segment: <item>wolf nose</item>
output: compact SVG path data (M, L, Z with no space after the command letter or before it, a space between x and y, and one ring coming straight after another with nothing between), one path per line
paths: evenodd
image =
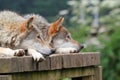
M52 55L54 52L55 54L55 49L54 48L52 49L51 50Z
M84 45L80 44L79 51L83 49L84 47Z
M80 45L80 50L84 48L84 45Z

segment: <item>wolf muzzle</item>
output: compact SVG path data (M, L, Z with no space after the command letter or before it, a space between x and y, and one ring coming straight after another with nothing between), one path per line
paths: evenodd
M84 47L84 45L82 44L80 44L78 51L79 53Z

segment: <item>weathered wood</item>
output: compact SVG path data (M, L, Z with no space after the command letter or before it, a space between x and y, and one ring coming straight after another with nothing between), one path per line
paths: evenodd
M74 77L78 77L87 76L94 75L94 68L92 67L87 67L85 68L77 68L67 69L63 69L62 72L62 77L64 78L69 77L73 78Z
M26 57L11 57L13 58L10 57L0 58L0 74L3 73L7 73L20 72L31 71L35 71L36 69L36 65L32 58L33 57L28 56L30 57L24 56Z
M82 61L83 63L82 59L83 55L81 55L74 53L76 54L65 54L63 57L63 67L65 68L69 68L73 67L82 66Z
M48 57L46 57L46 60L38 63L38 69L39 71L44 70L50 70L50 58Z
M31 56L17 57L11 57L13 58L8 57L4 57L0 58L0 80L60 80L62 78L72 78L72 80L102 80L102 68L97 66L100 64L100 54L95 52L89 53L90 52L86 53L82 53L66 54L55 54L48 57L46 57L46 60L38 63L33 60Z
M82 77L82 80L93 80L93 76L85 76L87 77Z
M52 70L66 68L72 68L81 67L92 66L100 64L100 54L95 52L96 53L82 53L66 54L59 54L53 55L49 57L46 58L46 61L43 61L39 63L38 64L37 66L36 62L34 62L31 56L18 57L14 57L12 58L8 57L0 58L0 74L3 73L7 73L20 72L31 71L35 71L40 70L38 71L45 70Z
M100 64L100 53L91 53L93 54L89 53L83 53L83 66L87 66L98 65Z
M0 80L12 80L11 75L0 75Z
M63 57L62 55L63 59L63 67L66 68L78 67L91 66L100 64L100 53L96 52L98 53L81 53L77 54L79 53L69 54L65 54Z
M62 55L52 55L51 57L50 55L50 60L51 70L60 69L62 69Z
M35 71L36 69L36 64L31 57L26 56L24 57L17 57L11 58L11 72L20 72L31 71Z
M49 70L62 69L62 59L61 55L53 55L49 57L46 57L46 60L39 63L38 68L38 70L42 71L43 70Z
M58 79L69 77L70 78L74 77L78 77L93 76L94 74L94 68L93 67L89 67L87 68L77 68L69 69L55 70L41 71L35 72L37 71L33 72L26 72L9 74L9 77L6 77L7 80L11 79L12 80L60 80Z
M95 68L94 72L95 70L94 79L92 80L102 80L102 66L99 66L95 67Z
M0 73L6 73L11 72L11 66L12 68L11 63L11 58L0 58Z
M11 77L12 80L59 80L61 76L59 75L61 75L60 70L53 70L51 71L44 71L36 72L32 72L28 73L30 72L19 73L15 74L17 73L12 74Z

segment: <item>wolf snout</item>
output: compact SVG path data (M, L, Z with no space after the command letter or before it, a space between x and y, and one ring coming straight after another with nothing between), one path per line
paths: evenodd
M80 50L84 48L84 45L80 45Z
M42 53L46 56L48 56L55 53L55 49L53 48L48 52L50 53L45 54L47 53Z
M84 45L82 44L80 44L78 51L81 51L84 47Z
M53 49L55 48L51 49L51 54L55 53L55 49Z

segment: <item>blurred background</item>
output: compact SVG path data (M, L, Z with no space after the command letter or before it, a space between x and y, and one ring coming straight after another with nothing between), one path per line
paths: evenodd
M64 25L69 29L72 34L73 38L86 45L86 48L82 50L82 52L85 51L90 52L97 51L101 52L101 64L103 67L103 80L120 80L120 0L0 0L0 10L11 10L16 12L22 15L30 13L33 13L41 15L46 18L49 22L51 22L57 19L58 17L63 16L65 19Z

